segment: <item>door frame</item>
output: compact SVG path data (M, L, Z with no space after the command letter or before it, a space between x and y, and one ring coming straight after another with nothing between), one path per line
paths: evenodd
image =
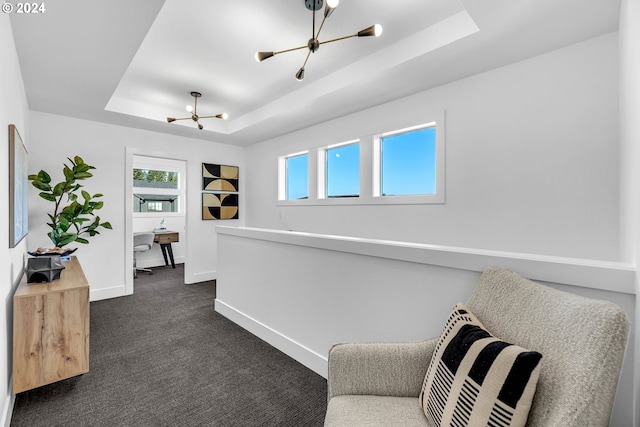
M134 293L133 262L133 178L132 174L133 166L133 156L153 157L170 160L181 161L185 163L185 170L188 170L189 163L188 159L181 156L180 154L166 151L147 150L130 147L126 147L125 152L125 248L124 252L125 256L125 295L130 295ZM181 178L185 186L183 205L185 217L184 244L185 242L184 279L186 280L189 247L187 243L188 222L187 220L188 214L187 209L188 203L187 196L187 177L185 176Z

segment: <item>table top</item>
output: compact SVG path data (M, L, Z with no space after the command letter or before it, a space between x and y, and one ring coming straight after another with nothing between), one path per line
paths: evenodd
M168 231L154 231L155 235L154 242L162 244L175 243L179 241L179 233L175 231L171 231L167 230Z
M167 234L176 233L176 234L179 233L175 231L165 230L159 231L161 230L154 230L153 232L156 234Z
M21 281L14 295L14 298L26 297L53 292L62 292L80 288L89 287L88 281L76 256L72 256L70 261L63 261L62 264L65 268L61 273L60 278L50 282L32 283L27 283L27 275L25 271Z

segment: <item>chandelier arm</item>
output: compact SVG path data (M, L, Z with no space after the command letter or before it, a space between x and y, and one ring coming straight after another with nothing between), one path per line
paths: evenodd
M189 120L193 118L191 117L186 117L182 118L173 118L172 122L173 121L182 120Z
M319 36L325 22L327 17L327 15L325 15L318 30L317 34L314 35L314 38L317 39L318 39Z
M272 53L275 55L279 54L293 51L308 48L308 46L306 45L298 47L289 49L288 49L275 52Z
M315 30L315 18L316 12L315 10L311 10L313 16L312 21L312 38L314 38Z
M203 116L199 116L199 119L212 118L220 118L222 117L217 117L223 113L217 115Z
M320 45L329 43L346 39L356 37L359 35L357 34L353 34L351 35L345 36L329 40L321 42L319 42Z
M311 50L309 50L305 60L301 68L304 68L305 67L307 62L309 58L311 53L312 53Z

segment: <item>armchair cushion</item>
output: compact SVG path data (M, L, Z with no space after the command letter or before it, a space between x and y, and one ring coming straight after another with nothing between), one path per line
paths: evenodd
M503 426L525 426L539 375L541 354L500 340L487 331L483 324L460 302L451 313L438 343L425 378L420 398L420 402L428 419L434 426L449 425L482 426L488 425Z
M331 399L327 408L324 427L331 427L378 426L391 427L431 427L415 397L378 396L374 395L340 395Z
M330 349L329 356L328 399L340 395L369 395L411 397L415 405L419 407L415 400L418 396L438 338L424 341L407 343L356 343L336 344Z

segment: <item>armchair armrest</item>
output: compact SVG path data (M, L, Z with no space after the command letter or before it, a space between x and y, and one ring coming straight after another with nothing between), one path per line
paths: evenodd
M329 353L328 378L328 398L339 395L353 394L362 395L396 396L407 397L418 396L421 390L423 381L437 342L437 338L415 343L355 343L337 344L332 347Z

